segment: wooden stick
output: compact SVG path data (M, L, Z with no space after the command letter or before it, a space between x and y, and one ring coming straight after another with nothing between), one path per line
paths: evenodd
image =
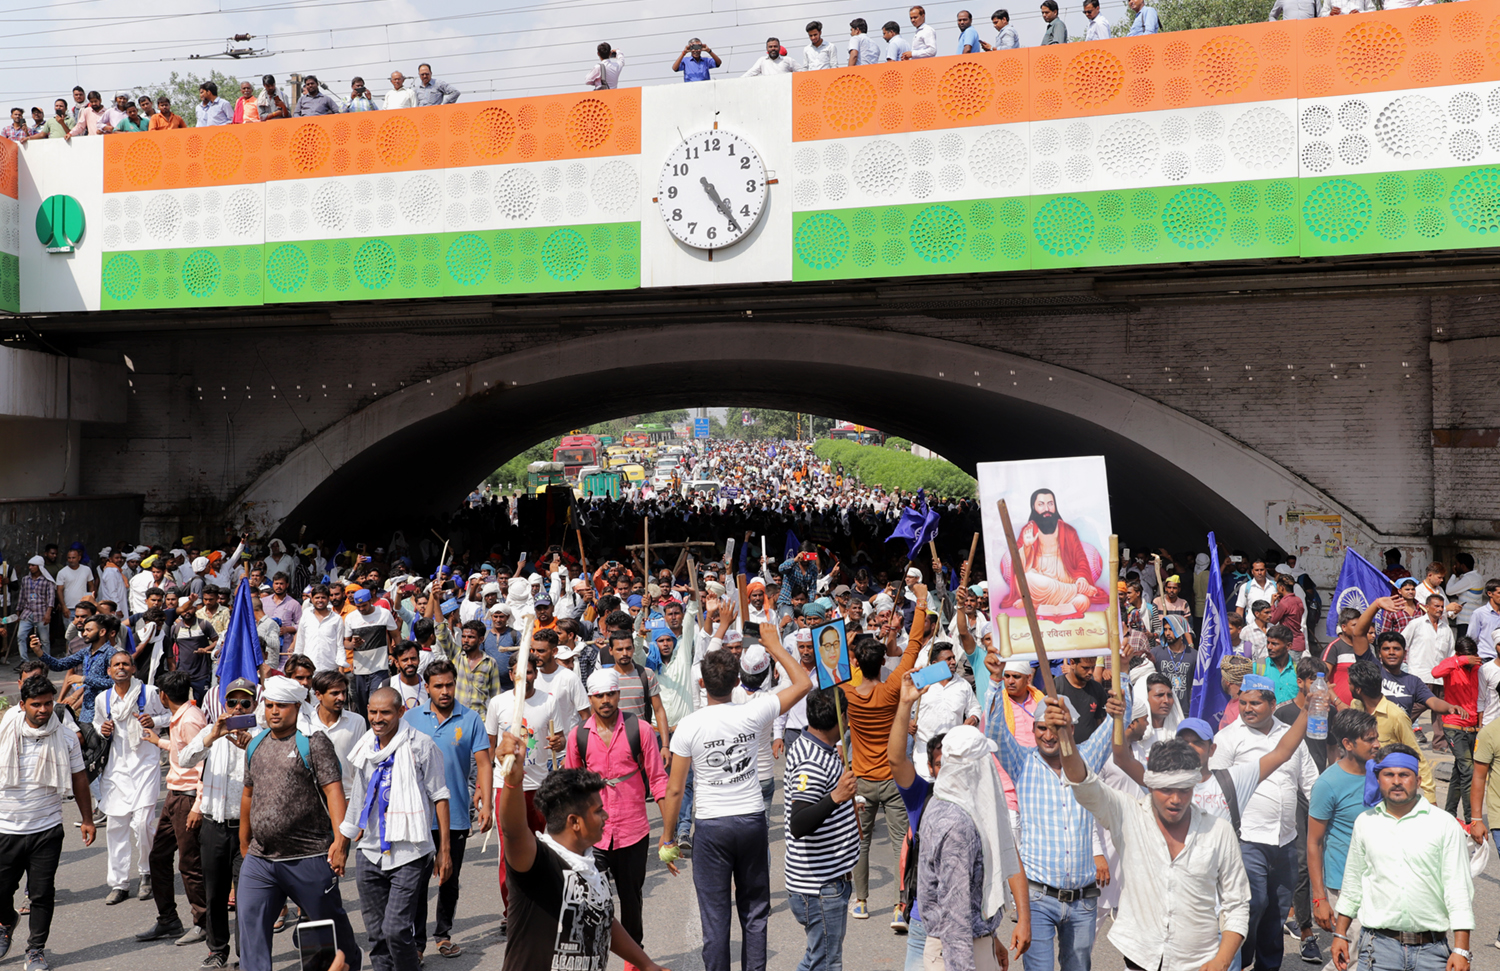
M839 739L838 750L843 762L846 772L850 767L850 758L845 739L846 734L845 721L842 704L843 688L839 685L835 685L833 689L835 699L836 715L839 733ZM856 820L857 832L862 842L863 836L858 803L856 802L854 815ZM812 676L818 677L815 670Z
M581 532L581 528L575 528L576 536L579 550L580 568L582 572L588 572L588 565Z
M649 583L651 572L651 562L649 553L650 549L649 534L649 526L650 516L645 516L643 522L642 566L645 580Z
M961 571L960 584L961 588L967 590L971 573L972 564L977 551L977 546L980 538L980 534L977 530L972 537L970 550Z
M1047 696L1053 698L1058 697L1047 654L1042 638L1038 621L1013 528L1005 501L1001 498L998 502L1000 516L1010 553L1014 576L1024 607ZM1064 739L1060 738L1064 755L1071 755L1071 745Z
M1112 685L1115 692L1121 692L1122 674L1121 642L1119 624L1118 578L1119 570L1119 544L1117 535L1111 534L1109 541L1108 591L1109 599L1106 613L1107 639L1111 654ZM1126 717L1122 714L1114 719L1114 744L1122 746L1125 742L1125 731Z
M748 580L745 574L739 574L737 578L739 611L737 622L742 633L744 630L749 607L748 594Z
M675 542L667 542L659 541L654 545L661 548L713 547L715 544L709 541ZM638 551L644 549L643 544L628 544L624 548L631 551Z
M526 684L525 667L528 659L521 652L529 652L530 635L535 621L534 616L528 616L523 624L519 656L522 666L520 679L515 682L513 693L515 697L511 721L511 733L524 740L523 725L525 716ZM502 779L508 776L515 762L515 753L507 755L502 761L501 770Z

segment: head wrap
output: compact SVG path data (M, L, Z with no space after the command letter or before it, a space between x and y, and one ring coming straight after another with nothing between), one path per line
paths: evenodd
M494 582L484 583L481 589L481 597L493 595L497 597L501 596L501 590L499 584Z
M1164 619L1170 640L1174 641L1186 637L1190 631L1190 624L1185 617L1175 614L1167 614Z
M1420 764L1418 759L1403 753L1391 752L1378 762L1372 759L1366 762L1364 797L1364 805L1371 808L1382 800L1378 779L1380 770L1388 768L1403 768L1420 775Z
M1243 676L1240 687L1242 692L1257 690L1266 691L1275 694L1275 682L1270 677L1251 673Z
M1285 575L1289 577L1294 576L1293 570L1287 564L1284 563L1275 565L1274 571L1276 574Z
M915 567L911 567L906 570L905 576L920 581L922 577L921 570Z
M761 577L756 577L747 582L747 591L759 588L763 590L765 589L765 582Z
M204 556L199 556L192 561L192 569L194 573L201 573L207 570L209 566L209 559Z
M821 600L815 600L804 605L802 609L802 616L806 618L818 619L820 620L826 617L827 609L821 602Z
M290 677L280 676L273 676L267 680L264 690L264 701L285 704L299 704L307 699L307 691L300 683Z
M1206 554L1200 553L1195 556L1195 572L1203 572L1209 569L1210 563L1210 557Z
M1168 772L1159 772L1148 769L1143 772L1142 781L1146 789L1175 789L1194 788L1202 779L1202 770L1176 770Z
M1221 660L1220 667L1221 677L1225 683L1239 685L1246 674L1253 669L1253 661L1249 658L1239 655L1227 655Z
M883 593L877 595L873 602L873 608L875 612L894 610L894 602L887 594Z
M712 580L705 581L705 588L707 592L721 599L725 597L727 591L723 584Z
M615 692L619 690L619 677L613 667L599 667L588 677L586 689L589 695L597 695Z
M1029 662L1018 660L1009 660L1004 667L1004 673L1013 673L1024 674L1030 677L1034 671L1033 665Z
M626 599L626 607L641 607L643 602L642 597L637 594L633 594Z
M764 647L759 644L752 644L743 651L740 660L740 667L743 674L755 675L767 670L770 666L770 658Z
M953 803L969 815L978 831L982 845L984 869L981 914L986 920L998 914L1005 904L1007 879L1012 873L1006 871L1007 859L1017 864L1009 815L1004 809L1005 797L993 754L997 746L973 726L961 725L945 733L942 744L943 762L935 782L933 794L935 798Z
M35 555L28 560L28 565L45 566L45 560L43 556L39 555Z

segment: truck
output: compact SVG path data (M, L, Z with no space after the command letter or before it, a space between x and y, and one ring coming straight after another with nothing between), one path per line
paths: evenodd
M571 435L563 437L553 451L553 463L562 463L568 477L572 478L577 476L581 467L599 464L600 448L597 437L592 435Z
M528 464L527 469L527 491L531 493L544 493L549 486L568 486L568 478L564 465L559 462L536 461Z

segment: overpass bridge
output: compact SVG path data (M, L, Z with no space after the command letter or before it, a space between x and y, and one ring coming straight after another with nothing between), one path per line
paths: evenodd
M1208 527L1248 547L1273 542L1331 564L1343 547L1468 548L1500 570L1499 488L1495 242L1500 231L1500 1L1477 0L1379 14L1206 30L809 73L12 146L0 155L0 305L12 313L14 369L56 373L56 355L94 365L90 387L120 407L5 414L0 439L14 459L0 474L0 495L138 495L148 537L244 519L293 532L305 521L351 530L382 516L448 508L506 455L562 428L643 408L722 403L799 407L857 419L903 434L961 462L1097 451L1109 456L1116 517L1124 534L1194 545Z

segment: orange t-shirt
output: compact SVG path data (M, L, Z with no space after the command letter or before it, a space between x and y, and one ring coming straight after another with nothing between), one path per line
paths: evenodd
M892 779L887 753L889 735L899 701L902 678L913 668L922 641L920 637L910 640L898 666L885 681L875 685L868 697L862 697L850 682L843 685L846 707L845 712L852 738L852 767L856 777L876 781Z

